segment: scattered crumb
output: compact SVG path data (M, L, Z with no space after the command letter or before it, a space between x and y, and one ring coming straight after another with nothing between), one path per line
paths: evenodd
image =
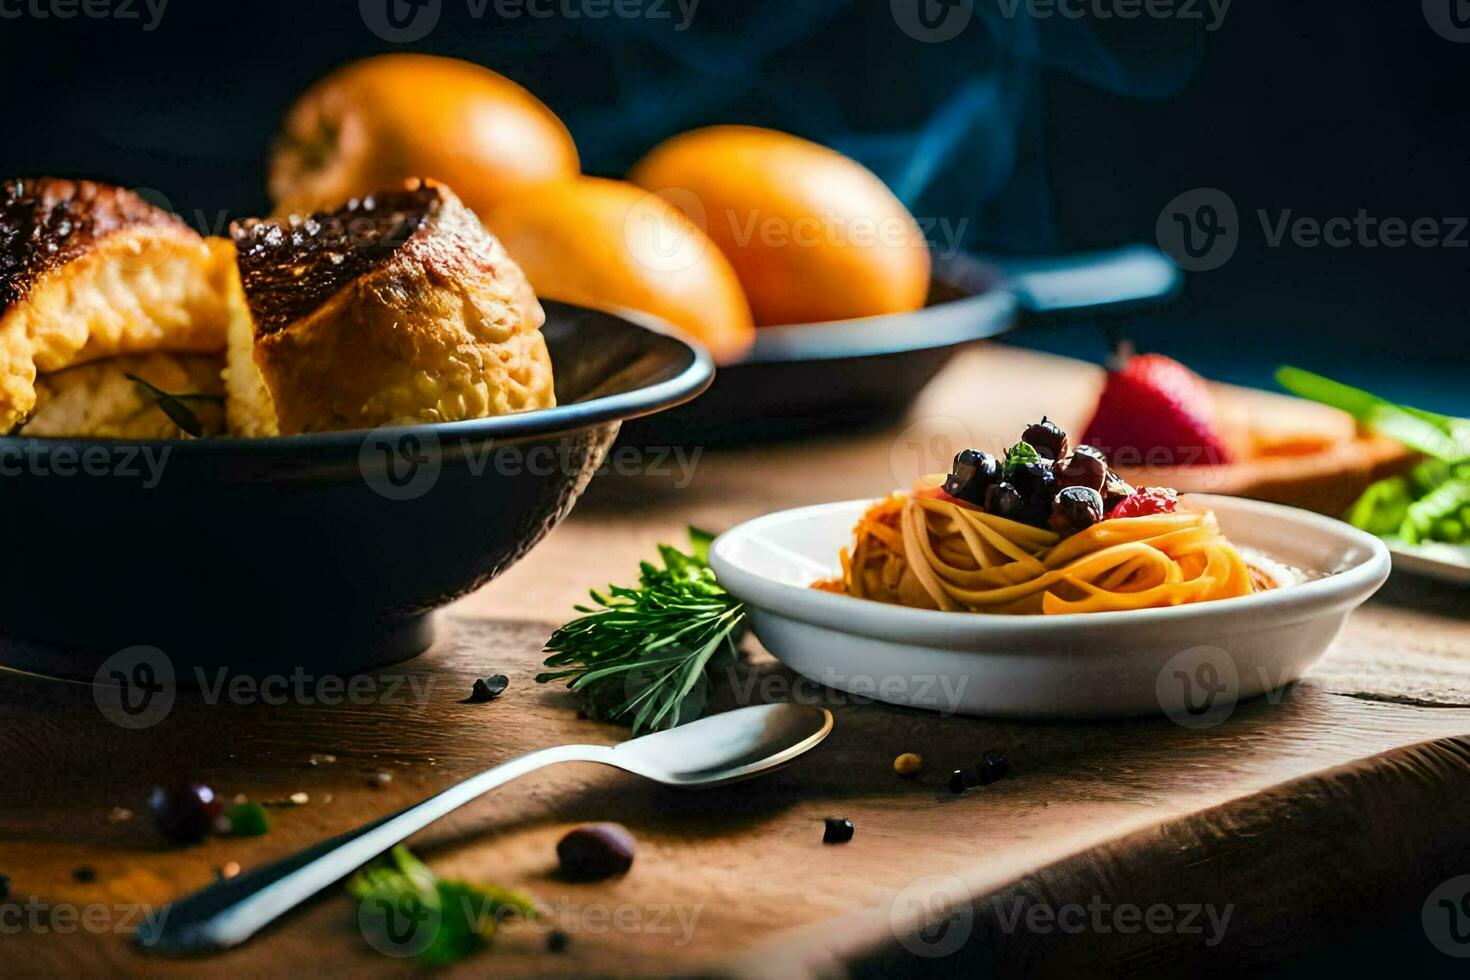
M334 763L338 760L335 755L326 753L312 753L308 760L310 765L315 766Z
M310 800L309 794L302 791L292 792L288 797L271 799L262 801L262 805L269 807L281 807L302 806L307 804Z
M215 869L215 876L217 880L226 880L237 876L241 872L241 867L239 863L235 861L229 861L222 866Z
M132 819L133 815L132 811L124 807L118 806L114 806L110 811L108 815L108 821L113 824L125 822Z
M391 772L383 771L379 771L372 774L368 779L369 785L376 789L384 787L388 785L393 781L394 777Z

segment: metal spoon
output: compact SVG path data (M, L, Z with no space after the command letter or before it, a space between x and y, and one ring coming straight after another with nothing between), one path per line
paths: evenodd
M749 778L782 767L822 741L832 729L832 715L823 707L773 704L741 708L611 746L565 745L534 751L467 779L422 802L359 829L328 840L281 861L215 884L169 906L156 920L136 933L135 943L146 950L169 954L201 954L220 951L240 944L275 919L441 817L506 782L551 764L570 761L602 763L674 787L716 786Z

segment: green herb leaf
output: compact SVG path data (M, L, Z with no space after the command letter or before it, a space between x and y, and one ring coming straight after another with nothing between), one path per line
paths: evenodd
M266 809L258 802L249 801L231 805L225 812L230 825L231 836L261 836L269 831L269 818Z
M1346 514L1348 522L1381 536L1396 536L1410 544L1434 540L1461 543L1470 533L1470 421L1388 402L1378 396L1294 367L1282 366L1275 375L1283 388L1299 396L1331 406L1351 414L1359 423L1429 457L1405 477L1395 477L1373 483Z
M1392 403L1372 394L1298 368L1283 365L1276 373L1277 382L1292 394L1337 408L1351 415L1365 427L1394 439L1411 449L1448 462L1459 462L1470 458L1470 424L1463 420Z
M1017 443L1007 451L1004 463L1006 475L1010 474L1013 470L1027 463L1040 462L1041 457L1037 450L1026 441L1022 440Z
M1462 535L1442 533L1458 526L1457 530L1463 532L1463 524L1457 519L1462 510L1470 507L1470 480L1462 479L1444 484L1408 506L1404 519L1398 530L1398 536L1411 545L1430 540L1449 540L1453 543L1459 543L1454 539Z
M584 615L558 628L547 642L545 666L552 669L537 676L539 684L562 680L577 694L590 717L629 724L635 735L680 724L698 707L690 699L715 663L735 659L737 643L745 628L746 608L718 584L706 558L713 535L690 527L691 553L663 544L657 546L664 567L642 562L638 587L609 586L606 593L590 592L594 605L576 607Z
M223 401L223 396L200 393L170 393L162 390L134 374L125 374L125 377L132 381L142 389L146 395L152 398L165 415L187 434L197 438L204 434L203 426L195 412L183 402L187 400Z
M533 919L538 916L533 899L523 893L508 889L440 878L403 845L397 845L391 852L357 871L347 882L346 890L363 905L359 919L376 949L401 951L431 965L440 966L456 962L487 948L498 926L511 918Z

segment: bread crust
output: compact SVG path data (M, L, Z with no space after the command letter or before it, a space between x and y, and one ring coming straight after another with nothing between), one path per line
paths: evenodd
M125 189L89 181L42 177L11 179L0 183L0 433L8 432L24 421L37 405L36 376L115 356L163 351L208 354L223 350L228 318L224 297L225 280L234 276L232 250L224 255L175 216Z
M44 276L96 248L105 238L135 227L169 228L192 234L178 217L154 206L130 190L85 180L44 177L8 179L0 187L0 317L28 297Z
M545 316L520 268L453 193L438 182L414 180L397 189L355 200L338 210L282 220L251 220L231 227L253 330L253 360L282 434L374 426L407 420L444 421L510 413L554 404L550 361L539 331ZM231 374L247 371L232 355Z

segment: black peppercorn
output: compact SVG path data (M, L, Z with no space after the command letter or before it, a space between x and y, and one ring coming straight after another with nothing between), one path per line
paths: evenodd
M850 819L829 817L825 821L825 826L823 838L823 843L834 844L846 843L852 839L854 832L854 827Z
M482 679L475 679L470 697L461 703L481 703L493 700L502 694L508 685L508 678L502 674L495 674Z
M984 786L989 785L1004 778L1009 773L1009 763L1003 756L987 753L977 768L976 779L979 785Z

